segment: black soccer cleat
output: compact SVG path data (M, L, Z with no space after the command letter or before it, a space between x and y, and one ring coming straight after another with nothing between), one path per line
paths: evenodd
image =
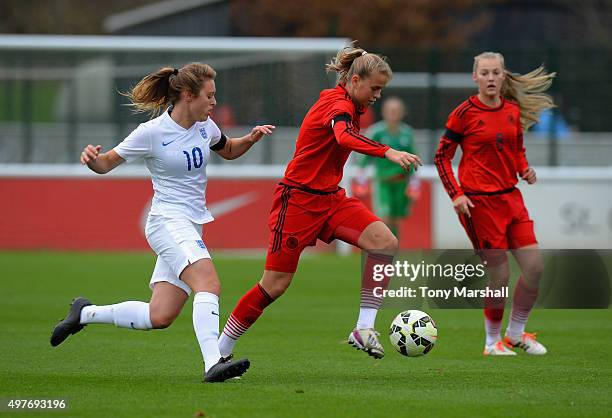
M87 299L83 297L78 297L72 301L70 310L66 318L57 324L54 329L51 336L50 342L53 347L57 346L63 342L66 338L72 334L75 334L83 329L85 325L80 324L80 318L81 310L86 306L92 305L92 303Z
M222 382L228 379L240 376L245 373L250 366L250 361L247 359L241 359L234 361L231 360L231 355L226 358L221 358L218 363L211 367L204 375L204 381L209 383L218 382Z

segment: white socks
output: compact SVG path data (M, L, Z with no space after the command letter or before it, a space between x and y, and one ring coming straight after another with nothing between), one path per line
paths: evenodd
M374 325L378 310L378 309L369 308L365 308L361 307L359 313L359 315L356 327L360 329L369 328L374 328Z
M491 320L485 316L485 322L486 344L488 346L497 342L501 340L500 332L501 328L502 320L496 321Z
M219 309L218 296L207 292L199 292L194 295L193 306L193 326L202 354L206 372L221 359L218 343L219 333ZM149 307L148 303L137 301L129 301L116 304L101 306L92 305L84 307L81 312L80 324L103 323L114 324L119 327L143 330L148 330L153 328L150 318Z
M230 355L233 351L235 345L238 339L234 339L226 334L224 329L219 338L218 344L221 356L226 357Z
M150 318L149 309L149 304L144 302L136 301L129 301L116 304L101 306L92 305L84 307L81 311L80 324L101 323L105 323L114 324L119 327L143 330L148 330L153 328Z
M506 336L507 336L514 341L520 340L525 329L526 323L511 316L506 331Z
M199 292L195 294L193 302L193 325L198 342L200 346L205 366L205 373L213 366L218 363L221 357L218 344L219 332L219 309L218 296L214 294L206 292Z

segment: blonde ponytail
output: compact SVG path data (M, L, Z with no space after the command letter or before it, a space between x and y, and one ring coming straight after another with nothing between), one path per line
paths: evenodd
M353 75L357 75L364 78L376 72L384 74L390 79L392 76L392 71L385 58L376 54L369 53L363 49L356 47L356 41L353 41L351 44L341 49L330 63L325 66L328 73L333 71L337 73L337 83L342 84L347 84Z
M547 72L543 65L523 75L505 70L505 80L502 87L502 95L506 98L516 101L521 109L521 124L524 130L526 130L539 121L539 116L542 111L555 107L553 98L544 92L549 89L556 74Z

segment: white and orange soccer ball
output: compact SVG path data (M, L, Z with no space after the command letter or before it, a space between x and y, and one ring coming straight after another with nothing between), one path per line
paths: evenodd
M400 354L410 357L416 357L426 354L431 351L437 340L438 333L436 325L432 318L427 313L417 310L410 310L399 313L391 323L389 337L391 342L394 347Z

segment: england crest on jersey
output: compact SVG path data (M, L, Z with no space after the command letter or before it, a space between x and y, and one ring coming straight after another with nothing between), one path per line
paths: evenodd
M206 140L207 138L207 134L206 129L207 128L203 127L199 129L199 131L203 139Z

